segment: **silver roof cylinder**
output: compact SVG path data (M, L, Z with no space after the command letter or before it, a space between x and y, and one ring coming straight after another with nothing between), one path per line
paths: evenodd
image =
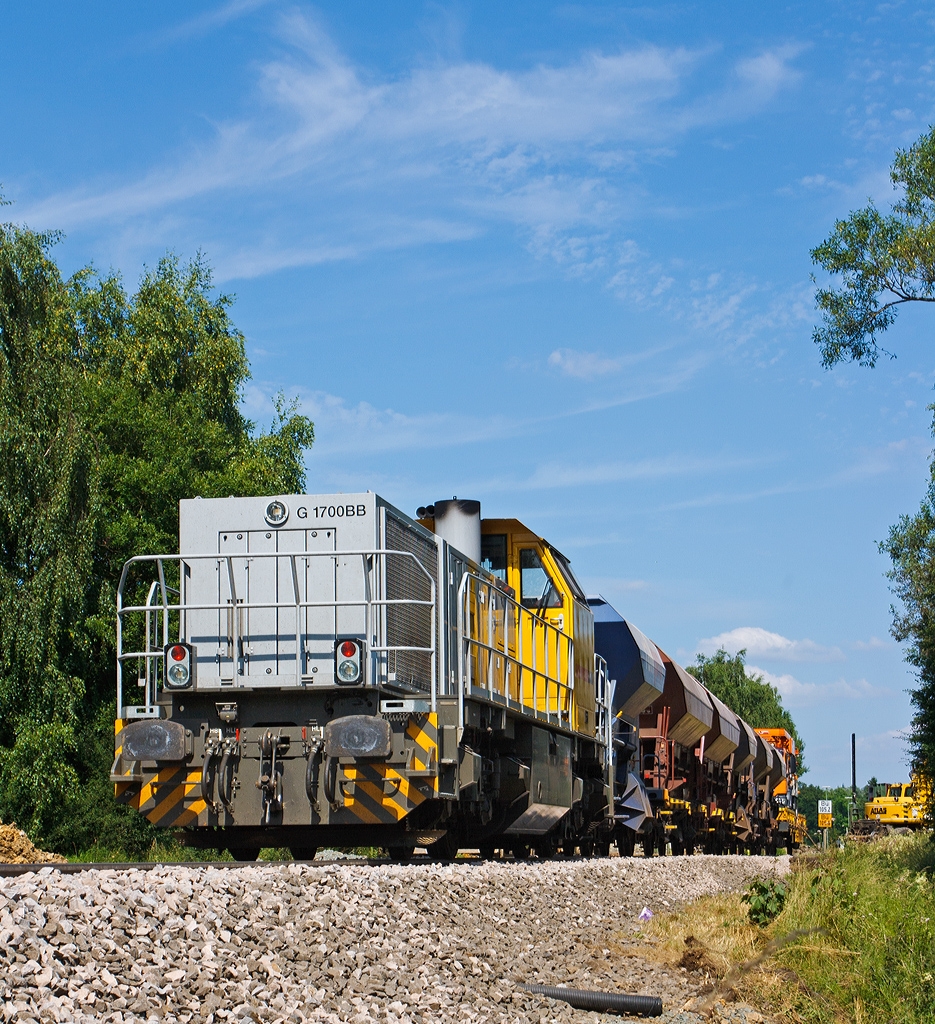
M434 502L435 533L478 565L481 560L481 526L480 501L451 499Z

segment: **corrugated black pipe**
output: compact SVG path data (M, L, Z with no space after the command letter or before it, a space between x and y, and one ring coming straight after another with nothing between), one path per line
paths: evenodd
M649 996L570 989L562 987L541 985L518 985L519 988L530 993L565 1001L576 1008L604 1012L624 1013L650 1017L661 1015L663 1011L661 998Z

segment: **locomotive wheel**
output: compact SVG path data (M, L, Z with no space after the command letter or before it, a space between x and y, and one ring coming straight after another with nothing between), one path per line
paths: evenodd
M514 842L512 846L512 852L515 860L527 860L530 856L530 848L528 844L521 842Z
M491 860L495 859L495 847L493 842L488 842L479 844L479 851L480 855L483 860Z
M685 846L680 833L678 832L674 832L671 838L671 847L673 856L679 856L685 853Z
M605 858L610 856L610 848L611 844L610 841L596 841L594 848L594 855L598 857Z
M436 861L443 862L449 862L454 860L457 854L459 847L457 838L452 831L448 831L443 837L427 846L426 851L430 858Z
M300 861L313 861L317 852L317 847L296 846L289 847L293 860Z
M409 862L413 855L414 847L407 845L391 846L386 849L391 860L402 863Z
M657 845L658 853L660 857L665 857L669 840L667 835L665 832L658 838Z
M260 847L227 847L228 851L235 861L244 862L252 862L258 859L260 852Z
M573 839L566 839L561 846L561 851L564 856L569 857L574 857L577 847L576 841Z
M651 833L643 833L641 837L641 844L644 858L649 858L653 857L655 848L655 836Z
M580 841L579 845L581 856L585 858L589 858L593 856L594 852L594 843L593 839L588 838Z

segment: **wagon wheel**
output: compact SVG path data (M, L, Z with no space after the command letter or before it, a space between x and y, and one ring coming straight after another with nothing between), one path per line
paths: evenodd
M551 859L557 851L557 839L553 836L546 836L536 842L534 847L537 858L541 860Z
M635 850L636 838L636 833L627 827L617 832L616 843L619 855L622 857L628 857L632 856Z

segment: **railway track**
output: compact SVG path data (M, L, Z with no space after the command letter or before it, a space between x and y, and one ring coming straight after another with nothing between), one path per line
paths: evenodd
M310 861L293 860L213 861L102 862L41 862L18 864L0 864L0 878L20 876L49 869L60 874L77 874L90 871L105 871L124 872L134 870L153 870L157 868L182 867L197 867L227 869L254 867L282 867L297 863L318 866L333 865L356 866L362 865L377 866L402 863L389 857L370 858L358 857L336 857ZM414 856L404 863L413 866L438 864L437 860L424 854ZM457 865L492 863L476 854L457 858ZM579 862L603 859L576 857L554 857L555 861ZM651 860L683 861L687 858L647 858ZM537 860L518 862L533 864L542 863ZM637 854L631 860L646 860ZM508 863L504 860L495 863Z

